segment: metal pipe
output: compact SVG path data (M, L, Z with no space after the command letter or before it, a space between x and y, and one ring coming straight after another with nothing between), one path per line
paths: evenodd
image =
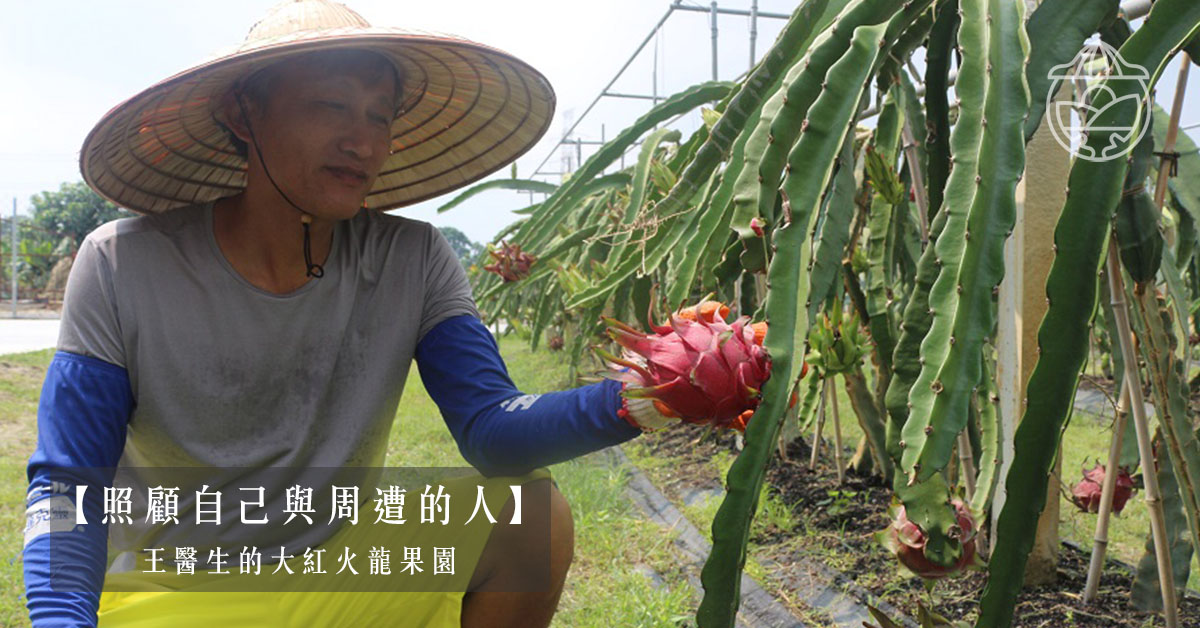
M677 7L677 3L669 6L666 12L621 68L573 124L567 131L563 133L563 137L570 136L573 131L594 107L604 95L615 83L654 36ZM555 152L551 150L535 170L533 174L537 174Z
M700 12L711 13L713 9L697 6L689 6L681 4L681 0L677 0L671 7L677 10L682 11ZM730 15L747 16L751 15L751 11L736 9L716 9L716 13L726 15ZM793 16L789 14L770 12L756 12L759 17L788 20Z
M654 95L634 94L615 92L610 92L606 91L601 95L611 97L618 98L637 99L658 101L663 99L655 93Z
M716 0L711 1L711 27L712 49L712 80L718 80L718 8Z
M750 12L750 29L749 42L750 46L749 57L749 68L753 70L756 60L756 47L757 29L758 7L758 0L752 0Z
M11 236L11 263L12 261L11 282L12 318L17 318L18 292L18 236L17 213L17 200L15 196L12 203Z

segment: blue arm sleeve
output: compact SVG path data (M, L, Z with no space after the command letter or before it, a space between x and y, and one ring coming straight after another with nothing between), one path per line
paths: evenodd
M429 331L418 344L416 358L423 383L440 410L465 459L487 477L499 475L520 475L539 467L563 461L631 439L642 432L618 416L620 382L606 381L569 390L537 395L525 395L516 388L509 376L493 336L476 317L467 315L448 318Z
M125 443L126 430L134 399L126 370L95 358L59 351L51 361L39 400L37 446L27 466L29 487L23 558L26 599L34 628L96 626L97 611L107 563L107 525L102 523L103 486L110 486ZM75 526L76 485L87 484L83 506L88 524Z

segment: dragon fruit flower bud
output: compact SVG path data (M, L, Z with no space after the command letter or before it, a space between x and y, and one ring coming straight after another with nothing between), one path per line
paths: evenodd
M509 244L502 241L499 250L492 249L488 251L494 262L483 267L487 271L500 275L504 282L515 282L528 276L532 265L536 260L534 256L520 250L520 244Z
M750 222L750 227L757 237L763 237L765 234L764 228L766 224L763 220L754 216Z

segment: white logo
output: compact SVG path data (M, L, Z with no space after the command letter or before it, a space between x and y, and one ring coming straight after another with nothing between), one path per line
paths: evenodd
M537 400L541 395L536 395L526 394L501 403L501 407L507 412L513 412L519 410L524 410L530 408Z
M1102 41L1097 44L1087 44L1070 62L1054 66L1046 76L1053 81L1047 96L1046 114L1051 131L1056 141L1069 152L1085 160L1100 162L1115 159L1127 155L1141 139L1148 128L1150 118L1143 109L1149 98L1149 74L1144 66L1126 62L1115 48ZM1100 120L1108 110L1122 106L1131 101L1135 101L1138 113L1133 126L1107 126ZM1064 80L1082 82L1083 91L1070 101L1054 100ZM1137 81L1138 91L1118 97L1110 87L1112 81ZM1110 99L1099 108L1090 106L1102 92ZM1096 146L1103 146L1097 154Z

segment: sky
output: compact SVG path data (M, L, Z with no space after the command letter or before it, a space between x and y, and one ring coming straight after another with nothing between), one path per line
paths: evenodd
M19 211L25 213L31 195L79 179L78 150L89 129L112 107L145 88L241 41L250 27L277 0L212 0L192 2L153 0L38 0L0 0L5 17L0 31L0 139L0 212L9 215L14 197ZM350 0L345 3L374 25L408 27L456 34L512 53L544 73L556 91L558 108L546 137L517 161L518 177L563 170L563 157L554 148L565 132L584 112L669 10L672 0L608 0L600 3L575 0L454 0L450 2L398 2L394 0ZM611 88L613 92L669 95L712 77L712 31L708 14L675 9L662 28ZM510 212L530 204L528 194L497 190L481 194L443 214L435 211L455 193L396 211L437 225L458 227L473 240L484 242L518 217ZM647 110L650 101L602 98L571 135L585 140L609 139ZM733 80L750 68L750 18L724 14L718 18L718 77ZM784 20L760 17L757 23L756 57L764 54L780 30ZM1169 111L1179 60L1169 65L1158 86L1157 101ZM1184 106L1182 125L1200 124L1200 89L1193 88ZM790 14L797 0L758 0L759 12ZM700 124L698 114L677 122L685 137ZM721 0L721 8L749 10L752 0ZM687 0L682 5L707 8L710 4ZM507 166L490 178L509 177ZM558 175L536 177L557 184ZM1192 81L1200 81L1200 68L1193 68ZM596 148L583 146L584 160Z

